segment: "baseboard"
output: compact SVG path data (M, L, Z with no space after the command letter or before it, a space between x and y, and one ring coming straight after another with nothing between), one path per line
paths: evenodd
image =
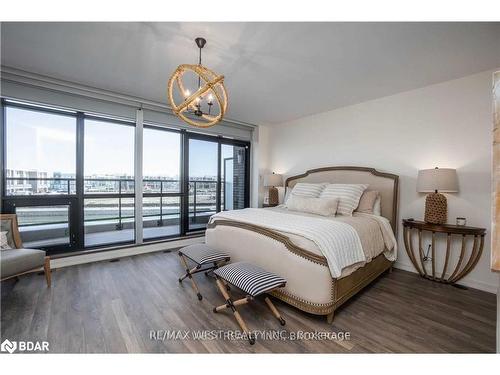
M51 268L53 269L88 263L114 259L160 251L172 250L192 244L204 242L205 238L203 236L199 237L189 238L166 242L127 248L78 255L59 258L51 260Z
M475 280L469 280L460 280L459 284L472 288L495 294L497 294L498 290L498 285L490 284ZM397 261L396 262L393 267L399 269L414 273L418 273L413 266L413 265Z

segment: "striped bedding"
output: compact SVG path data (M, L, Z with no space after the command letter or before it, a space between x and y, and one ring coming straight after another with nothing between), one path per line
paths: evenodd
M297 183L294 187L292 191L293 194L298 196L314 198L318 198L327 184L325 183Z
M366 184L328 184L322 191L319 198L332 199L338 199L339 201L337 213L343 215L351 216L353 212L356 208L363 193L367 189L368 185Z
M211 220L224 219L253 224L280 232L287 233L302 237L314 242L328 262L329 269L333 278L340 278L343 270L357 264L361 265L369 261L362 246L362 242L356 229L350 224L334 218L323 218L316 215L300 215L288 213L284 210L247 208L242 210L225 211L212 216ZM395 238L392 244L393 235L383 236L387 241L386 246L391 254L395 253Z

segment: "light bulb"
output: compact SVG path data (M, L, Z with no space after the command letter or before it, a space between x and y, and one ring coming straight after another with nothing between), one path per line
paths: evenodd
M185 97L189 97L190 95L190 91L189 90L185 90L184 93L184 95Z
M211 94L209 95L207 100L208 104L212 104L213 102L213 95Z

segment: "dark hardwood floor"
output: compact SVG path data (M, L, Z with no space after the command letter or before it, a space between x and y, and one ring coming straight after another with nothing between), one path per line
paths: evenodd
M396 270L391 274L385 274L337 311L333 325L328 325L324 318L306 314L276 300L276 305L287 321L286 332L350 332L350 340L341 341L321 340L260 340L252 347L244 340L213 339L198 340L194 338L157 340L150 339L150 331L165 330L182 331L223 330L238 330L236 322L228 312L216 314L212 313L212 306L224 303L212 279L200 274L196 276L205 299L199 303L188 281L179 286L177 279L182 272L178 257L175 253L156 253L122 259L118 262L102 262L59 269L53 272L53 285L51 289L46 288L44 277L35 274L2 283L1 314L1 340L48 340L51 352L149 352L172 353L184 352L303 353L415 352L423 353L462 352L495 352L496 295L474 290L464 290L427 281L412 273ZM259 300L238 309L252 330L282 330L280 326L268 310L263 300Z

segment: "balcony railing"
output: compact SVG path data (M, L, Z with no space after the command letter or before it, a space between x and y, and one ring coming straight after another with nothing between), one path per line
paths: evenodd
M124 213L124 208L132 206L123 202L124 199L133 198L134 190L134 180L127 178L120 179L96 178L85 178L84 183L84 199L88 200L92 199L97 200L110 199L100 205L96 203L93 207L99 208L108 207L117 207L118 213L113 216L97 217L85 219L85 223L95 223L107 221L117 221L116 229L122 229L124 221L134 220L134 215ZM33 177L6 177L6 195L11 197L30 196L42 197L69 196L76 194L76 179L71 177L55 177L51 178ZM158 217L157 226L162 226L164 220L179 217L180 211L180 203L170 203L164 204L164 200L173 197L180 197L180 180L168 179L143 179L143 197L148 198L159 198L158 212L147 214L143 214L143 218ZM189 216L195 222L198 215L205 216L216 211L216 205L217 181L211 180L190 180L188 185L189 205ZM20 222L20 226L28 227L46 224L64 224L68 221L59 221L41 222L33 220L31 221ZM222 209L225 209L225 199L221 199ZM111 199L118 199L117 205L110 202ZM170 207L178 207L178 210L164 210ZM224 182L220 191L224 194Z

